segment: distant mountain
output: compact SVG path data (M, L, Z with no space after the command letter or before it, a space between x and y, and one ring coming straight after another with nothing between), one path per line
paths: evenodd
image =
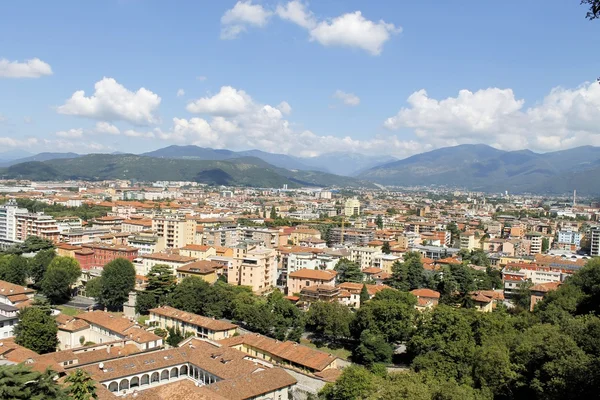
M587 182L583 178L600 166L600 148L587 146L555 152L540 154L527 150L513 151L503 151L484 145L461 145L431 151L369 169L359 174L358 178L387 185L405 186L428 185L463 187L471 190L494 191L561 193L575 189L582 193L600 193L600 181L597 185L589 178Z
M4 162L0 162L0 166L5 167L21 163L36 161L41 162L56 159L62 159L75 158L81 155L74 153L60 153L44 152L35 155L31 155L23 158L15 159L8 161Z
M54 159L43 162L34 161L17 164L0 170L0 177L16 179L45 180L87 180L92 181L114 179L135 179L141 181L172 180L181 181L192 181L213 185L222 185L260 187L280 187L286 183L289 187L315 186L324 187L330 186L371 187L370 183L361 182L356 179L318 172L304 171L293 171L276 167L260 159L252 157L243 157L227 160L168 159L128 154L119 155L99 154L92 154L71 158Z
M334 174L348 176L355 176L365 170L387 163L397 160L396 158L389 156L369 156L358 153L353 153L333 152L314 157L301 158L302 162L316 169L326 171Z
M23 150L17 149L13 150L1 152L0 153L0 162L6 162L22 158L28 157L32 155L32 153Z

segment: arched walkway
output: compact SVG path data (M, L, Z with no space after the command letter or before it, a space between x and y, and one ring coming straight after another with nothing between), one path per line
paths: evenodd
M188 367L185 365L180 368L180 376L184 376L188 375Z
M144 374L141 379L141 384L142 386L150 384L149 383L149 376L148 374Z
M122 379L119 385L119 390L125 390L129 389L129 380L125 379Z
M169 372L168 370L164 370L164 372L163 370L160 377L161 381L164 380L168 380L169 378Z
M178 369L179 368L174 367L173 369L172 367L170 374L170 378L177 378L179 374Z
M108 387L109 391L113 392L117 392L118 390L118 383L116 382L111 382Z
M160 380L159 376L159 372L155 372L152 374L151 381L152 383L157 382Z
M139 386L139 379L140 378L136 377L131 378L131 379L129 384L130 388L134 388Z

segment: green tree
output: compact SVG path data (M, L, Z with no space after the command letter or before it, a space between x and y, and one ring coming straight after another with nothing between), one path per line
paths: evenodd
M65 379L65 383L68 383L67 390L70 398L77 400L88 400L97 399L96 388L95 382L91 378L90 374L78 368L74 373L69 374Z
M163 303L168 295L176 288L177 280L170 266L163 264L158 264L153 266L147 275L148 283L145 290L155 296L157 304Z
M368 329L362 332L360 339L360 343L353 351L352 359L354 362L368 366L371 366L376 363L382 363L387 364L391 362L393 353L393 348L385 339L382 335L378 335L371 333Z
M272 206L270 212L270 219L274 220L277 219L278 216L277 213L275 206Z
M359 283L363 281L364 275L361 270L359 265L345 258L339 260L334 269L337 271L337 279L338 283L351 282Z
M512 300L515 305L525 310L529 310L531 302L531 292L530 288L534 285L531 281L527 280L519 283L517 289L513 295Z
M579 303L577 313L584 314L592 312L600 316L600 258L594 258L589 260L583 268L567 280L567 284L572 285L580 289L583 295Z
M49 307L37 306L32 306L22 309L19 313L18 323L14 330L15 342L27 348L40 354L43 354L56 351L58 343L57 334L58 330L57 325L54 319L51 315L51 311Z
M30 260L29 264L29 274L35 285L40 286L43 279L45 273L48 267L56 255L55 249L47 249L45 250L41 250Z
M180 329L177 327L178 328L169 327L171 328L167 328L168 336L166 340L167 344L173 347L178 347L179 343L185 339L193 335L192 331L182 333Z
M595 19L600 18L600 0L581 0L581 4L584 5L589 8L586 14L586 18L590 20L594 20Z
M353 319L353 315L349 308L344 305L337 302L322 302L318 301L311 304L306 316L306 329L321 337L323 337L335 342L350 336L350 325Z
M70 257L57 257L52 260L47 269L41 284L41 291L54 305L65 301L69 299L71 295L71 287L77 280L81 274L81 269L77 260Z
M446 230L450 232L451 234L451 244L454 248L455 247L457 242L460 238L460 231L456 223L452 222L446 226Z
M384 225L383 219L381 215L377 215L376 220L375 218L375 223L379 230L383 229Z
M381 250L383 254L391 254L391 249L389 241L384 241L383 245L382 246L382 250Z
M110 310L120 310L124 304L128 299L129 293L135 288L135 269L133 265L129 260L122 258L117 258L104 266L101 278L102 283L99 302Z
M342 375L337 379L335 383L329 383L323 388L319 394L320 398L327 400L348 400L367 399L375 390L380 382L373 374L363 367L357 366L349 366L343 370Z
M21 400L67 400L66 395L61 387L56 381L56 373L48 369L44 372L33 371L31 368L23 364L5 365L0 366L0 399Z
M392 276L388 283L395 288L403 291L407 291L423 287L425 284L424 269L420 253L416 252L408 252L404 254L403 262L395 262L392 266Z
M96 277L98 278L93 278L88 281L87 282L85 286L85 292L86 296L94 298L97 300L100 298L102 289L102 278L100 277Z
M149 310L158 307L158 302L156 296L152 292L144 291L139 291L136 296L136 300L135 309L138 314L145 315L149 315Z
M370 297L366 284L363 284L363 286L360 293L360 305L362 305L366 303L370 298Z
M542 245L541 249L542 253L546 253L549 250L550 246L550 242L549 238L545 237L542 240Z
M204 315L204 310L206 303L206 299L210 290L210 285L202 279L198 277L185 277L182 281L174 290L168 298L166 303L170 306L181 310L197 314Z
M27 259L19 255L7 255L3 256L0 256L0 279L14 284L20 285L24 285L28 274L28 264Z

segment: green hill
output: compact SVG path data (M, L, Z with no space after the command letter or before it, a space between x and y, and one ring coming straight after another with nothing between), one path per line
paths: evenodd
M25 179L41 181L54 180L80 180L93 181L117 179L134 179L140 181L157 181L161 180L182 181L193 181L210 185L249 186L247 187L280 187L286 183L289 188L307 186L333 186L348 187L371 186L371 184L358 181L356 179L318 172L308 171L292 171L275 167L258 158L244 157L225 161L215 160L168 159L126 154L113 155L107 154L92 154L76 158L47 160L43 162L34 161L17 164L0 170L0 176L10 179Z

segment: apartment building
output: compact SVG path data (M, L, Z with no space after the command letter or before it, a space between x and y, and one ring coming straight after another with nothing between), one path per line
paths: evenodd
M212 227L210 228L204 227L201 232L202 241L196 241L199 243L210 246L233 247L238 245L241 236L239 233L239 229L235 226L228 226Z
M0 338L7 338L13 336L14 327L18 324L18 313L19 309L16 307L8 304L0 303Z
M152 219L152 230L156 232L158 236L165 239L165 248L180 248L189 243L193 243L193 239L195 238L195 232L191 239L188 236L187 221L185 216L173 215L164 215L160 216L157 216Z
M177 268L176 276L179 282L187 277L198 277L211 284L217 281L218 277L217 271L221 271L225 268L219 263L214 261L202 260L200 261L196 261Z
M293 245L299 245L303 241L307 240L316 239L321 240L321 235L320 231L316 229L304 228L296 228L290 232L290 239Z
M0 304L12 305L18 308L22 308L30 304L35 294L35 290L31 289L18 285L8 282L0 280Z
M579 247L581 242L582 234L577 231L560 230L557 234L557 243L559 244L574 245L575 247Z
M121 227L121 231L124 232L131 232L129 233L139 232L152 229L152 219L147 219L138 218L134 219L123 220Z
M137 232L127 238L127 242L128 246L138 249L138 256L147 255L155 253L161 252L166 249L165 238L161 237L151 232Z
M474 232L464 232L460 234L460 249L472 250L476 249L481 247L480 246L479 242Z
M525 240L527 240L529 245L529 254L532 255L541 254L542 252L542 246L543 238L542 234L541 234L537 232L528 232L525 236Z
M592 256L600 256L600 227L594 227L590 229L590 243L591 241L590 254Z
M508 264L502 271L504 286L504 293L506 297L510 297L519 287L522 282L529 281L536 285L551 282L563 282L572 272L561 268L549 267L544 267L531 263L523 263L519 264Z
M267 292L276 286L277 280L277 271L276 250L268 248L236 248L234 259L228 271L228 283L230 284L250 287L254 293L263 293Z
M302 269L297 271L290 273L287 280L287 293L290 294L300 293L303 288L311 286L322 285L335 286L335 280L337 275L337 271L323 270L318 270Z
M199 260L205 260L212 256L216 256L216 250L214 247L210 246L194 244L189 244L183 247L178 250L180 255L189 257L193 257Z
M36 236L56 242L58 242L60 234L56 220L52 217L48 215L44 215L43 213L17 213L15 216L16 222L15 237L17 241L23 241L30 236Z
M136 274L146 276L154 265L163 264L169 266L174 274L176 274L177 269L183 266L191 263L197 261L195 257L188 257L177 254L165 253L154 253L152 254L140 256L141 262L140 264L136 264Z
M380 250L370 247L354 247L350 248L350 252L351 250L350 256L350 260L355 263L359 265L361 269L370 268L373 264L373 260L376 255L380 253Z
M27 214L28 210L23 208L19 208L15 200L11 199L5 204L0 207L0 241L13 242L17 240L16 235L16 215L21 214Z
M342 231L342 228L332 228L330 232L331 242L334 244L343 244L359 246L367 246L370 241L374 240L375 235L375 231L370 229L356 228L344 228Z
M87 270L99 268L103 268L106 264L119 258L124 258L130 261L132 261L138 257L138 248L122 245L116 245L97 243L89 243L87 244L83 244L78 250L74 250L73 256L79 263L82 270Z
M360 215L360 202L357 198L353 198L351 199L347 199L344 204L344 215L347 217L356 216Z
M179 310L175 308L167 306L163 306L149 310L149 324L160 327L162 329L172 328L179 329L184 337L190 333L197 337L216 341L232 337L236 334L238 326L229 322L218 320Z

